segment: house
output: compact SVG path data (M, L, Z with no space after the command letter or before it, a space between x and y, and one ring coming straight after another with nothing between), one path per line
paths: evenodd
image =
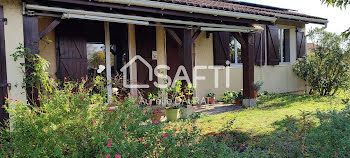
M94 73L98 65L106 65L107 80L117 74L129 60L138 55L147 61L154 69L159 65L168 65L170 69L164 72L171 78L175 77L179 66L183 65L191 81L193 81L193 69L198 66L205 66L207 69L198 69L195 73L207 79L196 82L196 97L204 97L210 92L220 95L227 90L244 90L244 105L249 106L257 105L254 98L254 81L264 81L262 91L281 93L304 91L306 84L293 73L292 66L296 59L304 56L306 51L305 24L312 23L327 25L327 19L303 14L294 10L236 1L213 0L78 0L0 0L0 99L2 105L4 96L26 100L25 90L19 86L23 81L23 75L20 66L21 61L14 62L11 55L19 44L24 43L25 48L31 48L31 53L39 54L51 63L49 73L54 77L60 79L66 77L77 79ZM152 84L156 80L164 80L158 76L150 77L150 69L137 61L130 66L127 76L132 83ZM153 85L144 91L152 91ZM112 88L109 84L108 89L110 94ZM6 116L2 110L2 117Z

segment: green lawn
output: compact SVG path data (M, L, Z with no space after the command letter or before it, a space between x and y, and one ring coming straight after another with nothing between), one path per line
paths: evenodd
M250 138L247 143L258 143L257 140L271 136L273 136L275 132L278 132L279 128L274 124L285 119L287 115L299 116L302 111L307 111L313 113L330 109L340 109L344 107L341 100L344 96L344 94L340 94L336 96L332 97L325 97L305 95L285 94L271 94L267 95L264 95L258 98L258 107L249 109L245 109L238 111L228 112L216 115L208 116L201 116L197 121L198 127L202 128L203 134L207 134L213 132L220 132L225 126L229 121L234 120L233 128L230 130L241 133L245 133Z

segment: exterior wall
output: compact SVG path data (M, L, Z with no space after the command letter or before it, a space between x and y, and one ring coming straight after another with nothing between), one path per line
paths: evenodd
M7 79L11 86L11 90L9 93L9 97L18 99L22 101L22 102L26 102L26 97L25 90L20 87L22 87L23 79L24 75L20 65L25 60L19 59L16 63L10 55L14 53L19 44L23 44L24 40L23 35L23 31L22 8L22 4L20 0L0 0L0 4L4 9L4 17L8 19L7 25L4 25L5 33L5 49L6 53L7 71Z
M50 62L50 66L48 70L49 74L53 77L56 78L55 72L56 74L57 70L56 53L55 30L50 31L47 35L43 37L43 39L39 41L39 47L40 53L39 55ZM39 32L43 31L53 20L53 18L49 17L44 17L40 16L38 19L39 27L38 25L39 31Z
M273 66L267 66L267 65L260 67L255 65L255 82L259 81L263 81L264 83L262 87L261 92L266 91L270 93L283 93L305 91L305 83L295 75L292 69L292 65L296 60L296 40L295 27L287 26L290 30L291 61L289 64ZM230 77L229 81L230 85L230 88L226 88L226 69L218 70L219 78L218 88L215 88L215 70L198 70L198 76L204 76L207 78L205 80L201 80L197 82L197 87L196 96L201 98L206 96L209 93L215 93L218 99L220 99L224 92L228 90L232 90L239 91L243 88L243 70L242 65L238 65L229 67L229 73ZM211 33L210 38L206 38L206 33L202 32L195 42L196 62L196 66L212 66L214 58L213 55L213 38Z

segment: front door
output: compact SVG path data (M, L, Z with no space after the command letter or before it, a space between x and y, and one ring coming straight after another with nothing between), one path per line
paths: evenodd
M0 126L2 126L4 122L9 116L6 112L4 108L1 107L5 104L5 97L7 97L8 87L7 81L6 64L5 45L4 26L4 19L3 8L4 7L0 6L0 107L1 105L0 112Z

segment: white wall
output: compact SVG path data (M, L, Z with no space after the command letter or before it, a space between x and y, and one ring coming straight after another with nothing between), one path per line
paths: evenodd
M17 48L21 42L22 45L24 41L23 37L22 8L22 4L20 0L0 0L0 4L4 9L4 16L8 21L6 26L5 24L5 45L6 53L7 71L7 75L8 83L11 83L12 87L10 92L9 97L21 100L21 101L26 102L26 97L25 90L21 88L23 81L23 76L24 78L23 72L19 64L24 62L24 60L20 60L14 63L13 57L9 56L15 52L16 46Z

